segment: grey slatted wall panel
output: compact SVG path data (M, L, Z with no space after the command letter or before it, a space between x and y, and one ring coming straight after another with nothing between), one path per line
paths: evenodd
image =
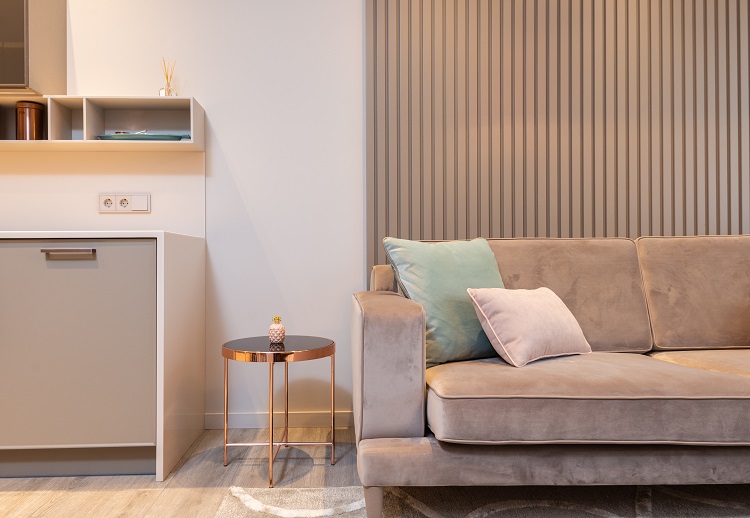
M746 0L368 0L367 9L367 250L369 264L384 263L381 241L385 235L413 239L462 239L476 237L548 236L555 237L726 234L750 232L750 9Z

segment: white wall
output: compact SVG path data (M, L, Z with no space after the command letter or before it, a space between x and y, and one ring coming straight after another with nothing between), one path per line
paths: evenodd
M221 427L223 366L219 348L225 341L243 336L265 334L273 314L282 314L289 334L325 335L337 341L337 407L343 414L342 424L351 423L351 357L348 343L350 295L365 286L364 262L363 59L363 0L219 0L211 2L196 0L129 0L125 2L69 0L68 94L76 95L154 95L162 85L160 60L176 60L175 83L180 95L194 96L206 111L207 349L207 426ZM230 373L230 426L264 426L267 406L267 366L233 364ZM291 412L299 412L292 424L324 424L327 401L328 361L290 366Z
M154 153L148 152L126 153L70 152L7 152L0 157L0 230L164 230L200 236L205 234L205 200L204 157L199 153ZM151 212L147 214L129 213L99 214L98 193L133 193L150 192L152 201Z

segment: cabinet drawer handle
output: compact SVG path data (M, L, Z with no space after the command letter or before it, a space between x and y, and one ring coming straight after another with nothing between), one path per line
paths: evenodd
M92 248L42 248L39 252L49 255L96 255L96 249Z

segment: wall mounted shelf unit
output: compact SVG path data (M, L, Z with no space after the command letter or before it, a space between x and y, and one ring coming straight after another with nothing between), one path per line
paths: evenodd
M162 151L167 152L204 151L204 111L198 102L190 97L125 97L67 96L27 97L23 98L0 97L0 151ZM28 100L46 104L47 140L29 141L14 141L15 103L19 100ZM112 135L118 132L138 133L145 132L155 135L185 135L184 139L174 141L152 140L99 140L99 135Z

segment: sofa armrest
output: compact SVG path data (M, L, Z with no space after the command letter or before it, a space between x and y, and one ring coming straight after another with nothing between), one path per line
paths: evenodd
M353 394L355 432L357 444L361 439L423 437L425 432L425 315L421 305L396 293L383 291L375 292L356 292L353 297L352 324Z

